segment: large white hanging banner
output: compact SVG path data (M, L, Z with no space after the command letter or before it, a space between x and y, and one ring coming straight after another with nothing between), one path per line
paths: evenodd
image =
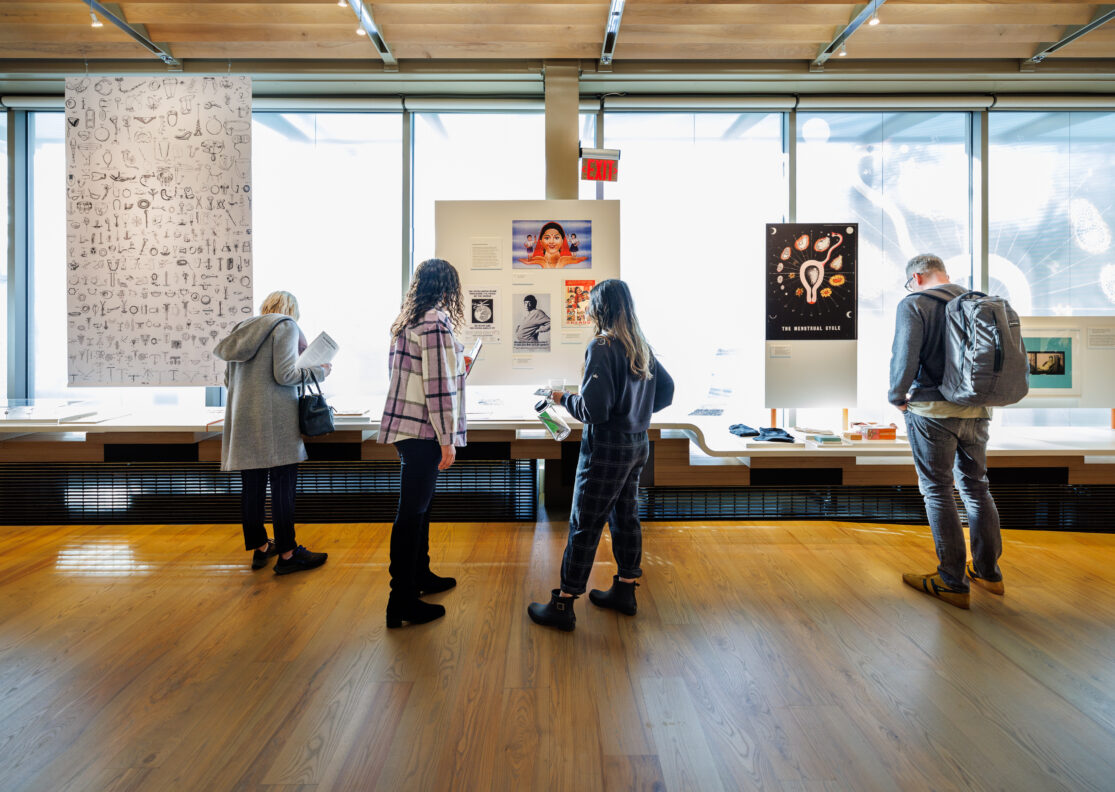
M251 81L249 77L165 75L150 77L89 75L66 80L68 381L73 386L170 386L222 384L224 364L210 354L215 343L252 311L251 178Z

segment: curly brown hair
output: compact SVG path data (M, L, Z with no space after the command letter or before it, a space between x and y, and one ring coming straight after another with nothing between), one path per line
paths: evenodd
M391 327L392 338L398 337L409 327L417 324L430 308L447 312L454 329L459 331L464 325L463 300L459 276L455 268L446 260L434 258L422 262L415 270L410 286L402 304L400 312Z

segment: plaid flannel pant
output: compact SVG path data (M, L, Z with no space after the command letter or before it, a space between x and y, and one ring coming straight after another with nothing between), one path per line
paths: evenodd
M631 433L617 432L585 424L583 430L574 488L568 539L561 566L561 589L570 594L584 594L605 522L609 523L613 550L620 578L638 578L643 574L640 567L642 541L637 502L639 478L650 452L647 432Z

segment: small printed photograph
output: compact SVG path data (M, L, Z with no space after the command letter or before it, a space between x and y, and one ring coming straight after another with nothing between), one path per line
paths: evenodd
M490 288L477 287L468 289L466 299L467 323L467 336L472 339L482 338L488 343L500 343L500 319L498 314L499 308L500 290L494 287Z
M512 269L547 269L552 268L591 269L592 241L591 220L512 220Z
M564 284L565 306L565 326L572 327L590 327L591 322L587 315L590 293L595 284L595 280L566 280Z
M536 291L513 294L511 310L513 318L513 352L549 352L551 348L551 298L549 294Z
M1031 396L1060 396L1069 395L1075 392L1078 384L1074 380L1073 372L1074 366L1073 337L1069 335L1030 336L1023 334L1024 347L1027 353L1029 368Z
M1065 351L1048 351L1044 352L1028 352L1030 376L1061 376L1065 374L1066 367L1065 362Z
M472 323L479 325L489 325L493 323L494 319L494 307L492 298L475 298L471 300Z

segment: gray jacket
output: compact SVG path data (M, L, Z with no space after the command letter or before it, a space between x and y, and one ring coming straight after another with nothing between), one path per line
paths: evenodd
M302 370L295 367L298 351L299 328L290 317L279 314L265 314L242 321L214 348L214 355L227 362L225 378L228 389L222 440L222 470L228 471L277 467L304 461L307 457L299 428L297 402L297 386L301 381L302 371L313 372L321 382L325 375L323 367Z
M943 378L945 363L945 303L920 291L905 297L898 305L890 368L890 389L888 395L889 402L897 406L912 402L946 401L939 388ZM956 296L968 292L964 287L951 283L935 289Z

